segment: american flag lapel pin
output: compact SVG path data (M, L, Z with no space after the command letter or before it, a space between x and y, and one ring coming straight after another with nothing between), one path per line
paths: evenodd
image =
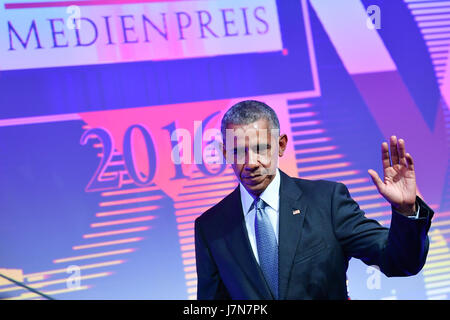
M298 209L297 209L293 211L293 215L295 215L300 214L300 210Z

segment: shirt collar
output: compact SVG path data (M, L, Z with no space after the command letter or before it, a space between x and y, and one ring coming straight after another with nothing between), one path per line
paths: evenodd
M266 188L260 196L263 201L273 209L278 212L279 208L279 199L280 177L279 170L277 167L276 173L274 178ZM244 216L248 214L250 210L252 203L253 205L254 200L253 196L246 190L244 186L240 182L239 186Z

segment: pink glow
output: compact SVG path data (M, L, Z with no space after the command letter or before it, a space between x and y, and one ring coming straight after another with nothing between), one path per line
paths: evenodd
M376 186L374 185L370 186L362 187L353 188L349 188L349 192L352 193L364 192L365 191L376 190Z
M92 229L93 228L106 226L131 223L146 221L152 220L156 218L155 216L142 216L144 217L139 217L135 218L118 220L110 221L106 222L96 223L91 224Z
M207 191L212 189L213 188L227 188L234 189L237 185L237 181L235 181L231 183L226 183L212 187L209 185L204 186L194 187L187 189L183 190L186 192L188 191L190 192L194 192Z
M190 252L186 252L182 253L182 257L185 258L191 257L189 258L195 257L195 251L188 251Z
M4 119L0 120L0 127L12 126L32 124L41 123L56 122L76 120L80 120L80 116L77 114L67 114L63 115L56 115L44 116L28 117L8 119Z
M197 277L196 273L194 272L192 273L186 273L185 275L185 279L196 279Z
M186 0L83 0L79 1L61 1L39 2L13 3L5 3L5 9L14 9L37 8L60 7L67 7L72 5L83 6L93 6L106 5L129 4L147 3L164 2L173 2L188 1Z
M53 263L61 263L70 261L74 261L88 259L106 256L121 254L130 253L135 251L137 249L133 249L132 248L128 249L118 250L92 254L70 257L58 259L53 260Z
M187 238L182 238L179 240L180 244L193 243L195 241L194 237L189 237Z
M122 161L110 161L109 164L111 166L115 166L124 165L124 161L120 160Z
M178 232L179 237L193 236L194 234L194 230L188 230L186 231L182 231Z
M234 175L233 176L229 176L209 177L204 177L204 174L200 172L198 176L204 178L202 179L194 180L190 181L187 185L197 184L201 184L203 182L207 183L222 182L236 182L236 179ZM194 176L194 175L195 174L191 175Z
M111 133L115 141L122 141L124 133L130 125L139 123L146 126L151 133L157 154L158 162L157 167L161 168L162 164L172 164L171 154L172 148L168 131L160 129L170 124L165 116L168 109L169 111L179 115L175 124L176 128L182 128L188 130L193 137L193 122L202 120L214 112L218 112L217 116L212 119L205 129L219 128L222 115L230 106L243 99L258 99L276 107L281 126L290 129L287 102L287 98L297 98L299 94L282 94L259 97L243 97L238 99L209 101L127 109L84 113L80 115L90 126L107 128ZM209 179L194 181L187 179L171 179L175 174L175 169L173 165L164 165L164 170L157 170L153 182L163 191L177 201L185 198L177 196L183 192L215 191L210 185L195 187L186 190L185 186L203 181L208 182L225 182L217 186L217 188L234 188L238 185L234 176L225 176ZM294 149L291 143L280 161L280 168L292 176L298 176ZM137 148L135 153L137 158L137 167L144 168L146 161L146 150ZM187 177L202 176L194 172L195 165L182 163L181 168ZM103 195L119 194L120 191L105 192ZM121 144L117 144L119 154L123 152ZM232 173L231 169L227 168L226 172ZM293 134L286 131L289 136ZM129 183L123 180L123 184Z
M189 286L196 286L197 284L197 280L189 280L191 281L186 281L186 285Z
M216 204L218 201L219 196L218 198L202 200L186 201L188 202L175 203L174 206L176 209L187 208L197 206L202 206Z
M322 123L318 120L310 120L312 121L297 122L291 126L294 128L297 127L305 126L309 126L316 125Z
M364 183L369 181L369 179L367 178L360 178L356 179L342 180L338 181L346 185L355 184Z
M390 204L386 202L380 202L378 203L369 204L365 205L361 205L360 208L363 210L373 208L383 207L390 206Z
M294 118L303 118L315 116L318 113L314 112L305 112L301 113L295 114Z
M312 0L310 2L341 59L344 65L350 74L375 72L395 70L396 66L377 31L366 27L367 12L361 1L334 1ZM355 46L356 42L359 45Z
M148 226L144 226L142 227L132 228L117 230L105 232L96 233L88 234L83 235L83 238L87 239L88 238L102 237L105 236L121 234L128 233L145 231L151 228Z
M309 135L315 134L319 134L325 132L325 130L323 129L314 129L310 130L298 131L294 133L294 136Z
M359 173L359 171L357 170L348 170L350 171L345 171L329 173L324 174L307 176L304 176L301 178L314 180L317 179L322 179L338 177L342 176L355 175Z
M133 203L145 202L150 201L158 200L162 198L162 196L147 196L149 197L144 197L127 199L114 201L102 202L98 205L101 207L119 205Z
M295 152L299 154L311 153L327 151L334 150L336 149L336 146L326 146L324 147L320 147L314 148L302 149Z
M304 18L304 22L307 45L309 56L309 61L311 66L311 70L314 86L313 95L320 96L321 94L320 82L319 80L317 63L314 48L313 38L312 33L309 12L308 4L306 0L301 0L302 11Z
M194 229L194 223L187 223L185 224L179 224L177 227L178 230L193 229Z
M340 162L342 163L338 163L323 165L313 166L301 168L297 171L300 172L308 172L313 171L326 170L334 168L340 168L349 166L352 163L348 162Z
M158 187L154 186L156 187L152 187L136 188L123 190L115 191L102 192L101 195L107 197L105 196L110 196L127 194L145 192L158 190Z
M368 218L372 218L385 216L389 216L393 213L390 211L381 211L379 212L372 213L368 214L366 214L364 215Z
M196 271L196 267L194 266L187 266L189 267L184 267L184 272L194 272Z
M67 268L62 268L60 269L59 269L44 271L24 275L25 279L26 277L28 281L32 281L28 278L43 276L46 278L53 274L65 273L67 272ZM92 264L85 265L81 265L80 268L81 270L90 269L107 266L115 265L124 263L127 260L112 260L114 261L110 261Z
M96 216L99 217L110 216L124 214L133 213L150 211L155 210L160 207L158 206L144 206L146 207L142 207L127 209L118 210L105 212L96 213Z
M185 201L190 200L207 197L224 197L224 196L229 194L232 189L231 188L228 190L216 191L205 193L188 195L186 196L182 196L178 197L177 201Z
M203 211L206 211L210 206L211 205L208 205L204 206L197 208L186 209L176 210L175 215L178 216L182 216L190 214L199 213Z
M183 265L188 265L197 263L196 262L196 260L194 259L183 259Z
M369 195L354 197L353 199L356 201L363 201L365 200L378 199L383 197L381 195L377 193L378 194Z
M123 239L119 240L109 241L97 243L83 245L73 246L72 249L75 250L85 249L97 247L112 245L127 243L134 242L142 241L145 238L141 237L136 237L134 238Z
M130 125L137 124L141 124L146 126L152 134L153 141L157 152L157 157L160 164L169 164L173 163L171 158L172 148L169 132L160 128L165 127L170 121L166 118L167 110L175 114L181 115L176 122L176 127L189 130L193 137L193 121L204 119L214 111L219 110L230 104L229 100L217 100L215 101L210 101L148 107L130 109L93 112L80 114L82 118L93 127L103 127L109 129L115 141L122 141L125 132ZM179 179L175 180L171 179L175 174L175 167L166 165L164 170L157 170L153 182L166 193L174 199L181 191L186 183L186 179ZM136 159L137 167L142 168L146 166L146 151L143 146L136 149ZM181 164L184 174L189 176L193 166L186 164ZM218 127L219 117L215 117L207 128ZM117 144L118 152L123 153L122 144Z
M450 216L450 211L445 211L447 212L436 212L436 216L437 218L446 216Z
M190 244L188 245L182 245L181 248L182 251L186 251L193 250L195 249L195 245L194 244Z
M296 144L305 144L318 143L330 141L332 139L329 137L326 137L322 138L308 139L296 141Z
M187 216L179 217L176 218L177 223L181 223L190 221L194 221L199 215L200 217L200 214L196 214L196 215Z
M333 154L331 155L321 156L305 158L300 158L298 162L301 163L316 162L327 160L342 158L343 156L343 154Z
M308 108L312 106L314 104L308 103L304 103L300 104L296 104L293 106L291 107L294 109L299 109Z

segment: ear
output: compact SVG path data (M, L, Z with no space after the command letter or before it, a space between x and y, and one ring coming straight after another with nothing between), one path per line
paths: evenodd
M287 146L288 138L286 134L281 134L278 140L279 146L279 157L282 157Z

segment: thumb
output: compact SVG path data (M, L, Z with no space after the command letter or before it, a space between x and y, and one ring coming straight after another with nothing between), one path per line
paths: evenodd
M369 169L368 172L371 177L373 182L377 188L380 193L383 188L384 186L384 183L380 178L377 172L371 169Z

